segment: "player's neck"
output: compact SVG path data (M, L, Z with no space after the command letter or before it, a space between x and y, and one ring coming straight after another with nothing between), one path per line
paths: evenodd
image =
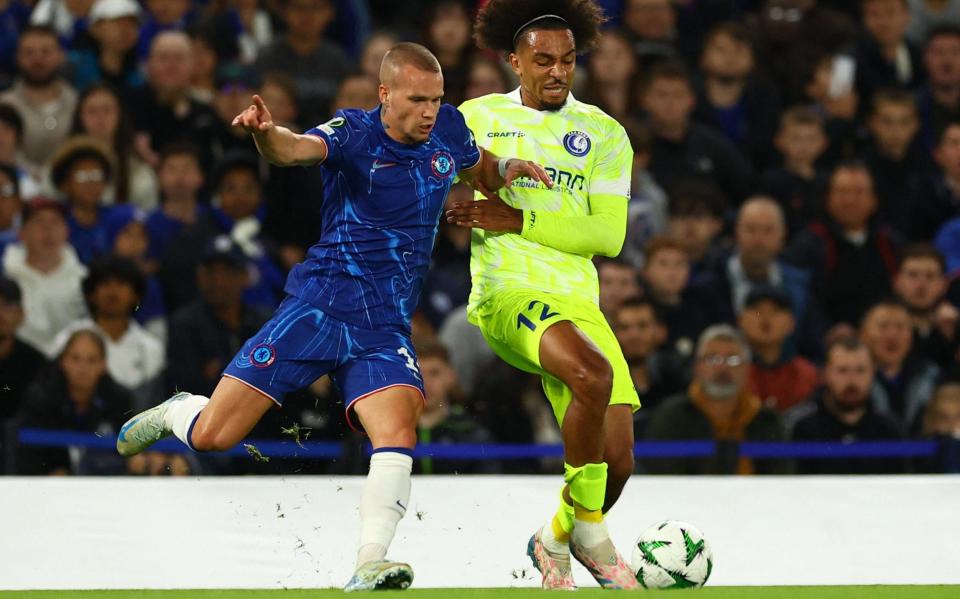
M381 124L387 136L398 143L410 145L414 142L404 137L396 123L393 123L387 106L383 105L381 108L381 112L380 116L381 120Z

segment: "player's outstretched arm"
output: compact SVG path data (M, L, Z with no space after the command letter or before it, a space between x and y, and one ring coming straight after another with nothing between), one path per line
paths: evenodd
M262 156L272 163L280 166L313 165L323 161L327 156L326 144L320 137L297 134L286 128L275 124L269 111L259 95L253 95L253 104L234 118L232 125L241 127L246 131L252 134L257 147Z

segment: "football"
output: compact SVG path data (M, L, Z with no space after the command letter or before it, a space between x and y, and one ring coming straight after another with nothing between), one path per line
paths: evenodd
M631 565L642 587L659 589L676 588L699 588L707 582L713 568L713 558L711 548L701 532L694 526L684 522L669 520L651 526L639 536L633 551Z

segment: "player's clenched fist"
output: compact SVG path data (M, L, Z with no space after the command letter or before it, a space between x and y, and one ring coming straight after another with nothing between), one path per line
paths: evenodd
M232 122L232 126L239 126L249 133L264 133L270 130L274 126L271 115L262 99L259 95L254 94L252 98L254 103L235 117Z

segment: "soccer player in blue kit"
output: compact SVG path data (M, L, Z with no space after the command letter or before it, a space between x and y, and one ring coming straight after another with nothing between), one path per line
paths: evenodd
M438 60L420 44L400 43L386 53L380 70L379 107L368 112L352 109L338 111L333 119L300 135L274 124L262 99L254 95L254 103L233 121L253 135L261 155L277 165L322 165L324 174L323 225L320 240L291 272L286 283L287 296L269 322L245 344L225 370L211 398L183 392L130 419L120 430L116 446L120 455L135 455L171 433L197 452L228 450L244 438L267 410L282 403L284 396L330 373L346 401L348 423L367 434L374 449L360 504L361 529L356 571L344 590L403 589L413 581L413 571L407 564L385 560L386 552L409 502L412 456L418 419L424 403L423 385L410 335L410 317L416 307L445 199L456 176L488 194L522 176L553 185L544 169L531 161L500 158L479 148L458 109L442 103L443 79Z

